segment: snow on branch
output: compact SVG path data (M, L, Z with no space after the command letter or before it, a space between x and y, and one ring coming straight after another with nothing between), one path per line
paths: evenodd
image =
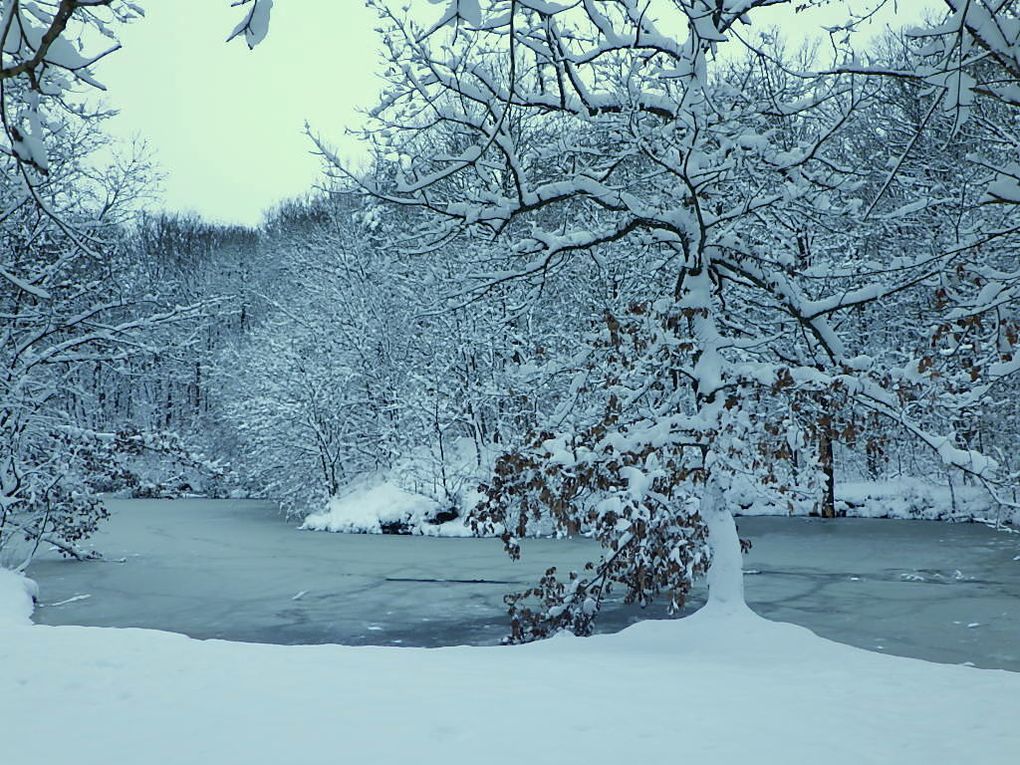
M249 49L253 49L264 40L268 33L273 0L235 0L230 4L236 8L244 8L245 12L243 17L227 37L228 42L243 34Z

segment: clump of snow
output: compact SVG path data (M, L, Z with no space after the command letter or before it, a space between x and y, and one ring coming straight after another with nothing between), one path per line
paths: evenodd
M28 578L18 572L0 567L0 628L6 628L29 625L38 593L38 587L34 580Z
M253 49L264 40L268 33L271 9L273 5L273 0L245 0L234 4L240 6L252 2L251 8L247 11L244 17L237 25L228 37L228 41L244 33L248 48Z
M0 640L0 703L4 763L65 762L87 765L115 762L192 763L370 762L376 765L443 762L447 765L574 762L590 765L687 761L706 765L820 763L828 765L969 763L1014 765L1020 746L1015 704L1020 695L1020 673L936 664L867 652L821 639L803 628L767 621L745 611L712 609L681 620L644 622L615 635L583 639L564 636L527 646L435 649L324 646L280 646L196 640L149 630L35 626L11 632Z
M467 524L466 516L461 515L447 522L437 523L430 521L415 527L412 533L424 536L447 537L472 537L476 535Z

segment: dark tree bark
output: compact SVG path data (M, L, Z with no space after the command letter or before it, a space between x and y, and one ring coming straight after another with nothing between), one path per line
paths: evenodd
M824 479L824 487L820 507L820 516L827 518L832 518L836 517L835 504L834 457L833 452L832 434L829 426L824 426L821 431L819 437L819 460Z

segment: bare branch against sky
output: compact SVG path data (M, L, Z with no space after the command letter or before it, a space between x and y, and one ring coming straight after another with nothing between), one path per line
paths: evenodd
M196 212L215 220L255 224L264 210L283 199L305 193L318 176L319 164L303 131L305 120L354 159L365 151L345 131L362 123L359 109L371 107L377 94L375 17L359 0L284 0L275 4L272 27L267 39L252 52L242 45L224 45L224 31L233 27L236 15L228 5L207 0L174 0L170 2L143 2L146 18L121 30L123 49L96 68L98 75L109 87L109 100L122 111L115 123L115 133L126 138L138 133L149 141L167 175L164 185L166 207ZM786 6L774 11L774 23L793 44L842 21L842 6L796 15ZM934 0L899 0L879 13L864 34L918 21L926 10L936 7ZM437 5L415 0L424 21L437 13Z

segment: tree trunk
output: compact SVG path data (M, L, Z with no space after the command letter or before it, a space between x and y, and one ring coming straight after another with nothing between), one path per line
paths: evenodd
M819 461L824 477L824 486L820 510L821 517L832 518L836 517L835 506L835 490L833 446L831 432L827 426L821 430L819 438Z
M715 611L738 612L746 609L744 594L741 547L734 519L726 504L722 491L714 482L710 481L703 496L700 513L708 528L708 538L712 559L707 576L709 595L706 607Z

